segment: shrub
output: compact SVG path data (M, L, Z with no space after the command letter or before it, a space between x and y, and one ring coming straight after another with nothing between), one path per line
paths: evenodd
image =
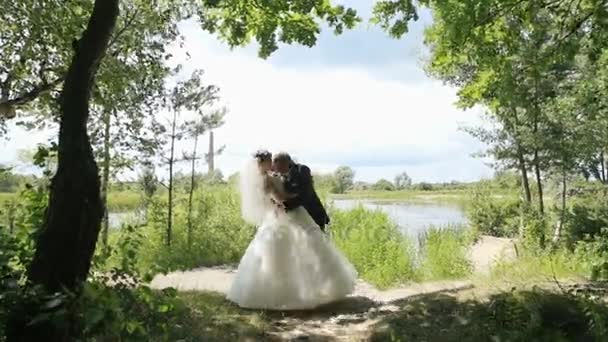
M513 199L495 198L489 188L483 187L478 187L473 191L471 200L468 204L466 210L467 217L472 229L482 234L499 237L513 237L517 235L519 230L521 215L522 214L519 200Z
M565 231L567 244L572 248L577 242L587 238L592 239L601 233L602 229L608 228L608 197L600 194L587 194L574 199L573 203L567 213L564 227Z
M595 235L587 241L579 241L576 245L575 253L578 262L585 266L585 269L592 280L608 280L608 228L603 228L600 233Z
M393 191L396 189L394 184L391 182L385 179L380 179L380 180L376 182L373 186L373 190L380 191Z
M434 188L432 184L424 182L420 182L422 183L415 184L413 187L414 190L425 191L432 191Z

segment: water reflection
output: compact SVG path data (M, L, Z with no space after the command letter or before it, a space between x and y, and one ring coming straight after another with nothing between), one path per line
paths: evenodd
M395 222L404 233L416 237L431 226L439 227L452 226L459 226L467 223L463 209L456 205L443 204L396 202L385 202L369 200L334 200L333 204L336 208L344 210L351 209L362 204L365 208L373 210L381 210L388 214L391 219Z

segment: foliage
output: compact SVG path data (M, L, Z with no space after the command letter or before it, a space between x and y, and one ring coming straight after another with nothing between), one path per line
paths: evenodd
M416 276L415 265L415 255L414 244L404 236L386 214L379 211L372 211L359 207L349 211L332 211L331 236L336 245L354 265L362 278L379 287L384 288L413 280Z
M215 1L205 0L199 10L199 16L203 28L212 33L216 33L232 47L241 46L246 44L254 38L259 45L259 56L265 58L278 49L280 43L298 43L310 47L315 45L317 36L320 31L320 21L324 21L338 34L342 33L344 29L349 29L359 22L359 18L354 10L340 5L332 6L330 2L325 0L302 1L284 0L273 2L221 1Z
M56 110L57 88L62 83L75 46L74 42L81 34L93 9L93 2L77 0L66 3L54 1L42 5L36 1L15 3L8 1L2 3L3 13L2 22L9 23L3 26L0 33L3 43L2 48L1 83L2 93L0 103L18 110L22 116L28 112L29 119L20 122L29 127L43 127L50 123L49 114ZM126 116L131 115L133 120L119 120L119 124L130 124L114 127L132 138L141 126L142 113L134 113L131 109L138 106L155 92L167 71L163 63L167 55L164 44L175 40L178 35L176 22L187 16L189 7L179 3L174 6L158 3L153 7L139 0L121 1L121 13L106 56L102 62L96 83L96 105L104 107L103 101L112 104L115 110ZM93 122L101 122L101 115L94 115ZM10 117L1 114L2 121ZM59 26L56 18L63 18Z
M413 188L414 190L431 191L434 189L434 185L426 182L422 182L414 185Z
M144 206L147 208L155 193L157 192L159 183L157 176L156 176L154 167L151 162L144 165L142 171L139 178L139 185L140 183L142 194L143 192Z
M587 238L592 239L601 233L602 229L608 228L608 196L603 195L595 192L593 192L575 198L566 215L565 230L567 244L571 247L577 242Z
M426 280L449 279L461 279L471 274L472 270L472 266L468 256L468 249L472 243L472 239L464 233L467 231L459 227L438 228L430 227L420 238L421 250L420 254L421 264L419 268L423 278Z
M26 183L30 183L36 179L32 176L21 175L12 173L10 169L3 168L0 164L0 193L4 193L17 192L21 186Z
M142 270L157 270L165 272L169 271L190 269L196 267L232 263L238 262L254 233L254 228L246 224L241 218L238 196L234 190L227 186L219 186L211 188L207 187L202 191L195 191L193 213L193 229L192 244L188 245L188 234L186 198L178 198L175 212L174 231L174 241L170 248L163 245L164 233L166 222L166 201L155 198L148 210L148 224L140 228L145 239L142 245L138 261L138 268Z
M394 182L396 189L401 190L408 188L412 185L412 180L410 176L405 171L395 176Z
M373 190L380 191L394 191L396 188L394 184L389 181L385 179L380 179L372 186Z
M593 280L608 280L608 228L603 228L599 233L585 241L579 241L576 246L575 253L578 262L582 263L588 271L589 278Z
M318 192L333 192L336 187L336 185L335 178L333 174L315 174L314 173L313 178L315 189Z
M520 226L523 222L521 203L518 199L506 198L497 198L493 195L493 191L488 186L480 185L472 191L470 200L466 208L466 212L468 220L473 230L481 234L499 237L514 237L518 235Z
M335 170L333 176L333 180L334 186L332 190L333 193L341 194L344 193L352 187L354 182L355 173L353 169L347 166L341 166Z
M481 156L491 156L497 169L518 172L523 193L522 206L532 217L529 224L519 224L526 236L536 235L536 241L542 245L550 217L545 217L545 180L552 176L560 176L562 196L554 236L557 241L562 235L563 224L567 219L567 185L575 174L604 183L608 180L606 157L607 115L605 100L607 92L605 67L608 60L606 40L608 29L607 21L608 13L602 3L593 0L551 2L450 0L446 1L425 0L418 3L432 10L433 23L426 31L425 41L431 52L427 68L431 75L458 88L459 106L465 108L483 105L491 126L464 129L489 146ZM406 33L409 20L417 20L417 11L411 0L379 1L374 8L375 20L394 37L399 37ZM488 216L500 219L502 215L496 206L488 205ZM529 184L529 172L533 172L535 186ZM531 206L534 188L537 205ZM487 230L495 230L489 221ZM578 207L579 218L585 215ZM536 217L535 209L541 217Z

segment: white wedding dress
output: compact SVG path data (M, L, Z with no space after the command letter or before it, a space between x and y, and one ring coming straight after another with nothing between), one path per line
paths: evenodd
M262 185L263 181L256 164L252 163L246 171L241 173L241 192L243 217L250 222L256 223L259 227L254 239L250 244L240 262L234 281L226 298L245 308L280 310L305 310L342 299L353 292L358 273L344 256L334 247L303 207L286 212L276 209L271 203L270 194L264 192ZM282 188L281 178L271 177L271 186Z

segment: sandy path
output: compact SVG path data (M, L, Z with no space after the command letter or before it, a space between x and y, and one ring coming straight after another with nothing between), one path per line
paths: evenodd
M227 293L233 280L236 266L221 266L195 269L182 272L174 272L164 275L157 275L150 284L154 288L174 287L182 291L213 291L221 293ZM484 236L469 250L469 257L476 273L487 273L495 262L500 259L507 260L515 258L515 249L512 239ZM375 301L386 302L417 294L435 291L442 288L449 289L453 287L462 287L467 281L456 281L413 284L408 286L381 291L366 282L359 281L353 296L360 296L369 298Z
M471 281L451 281L418 283L386 290L380 290L360 279L353 294L345 301L328 307L293 315L280 316L275 320L269 335L281 340L328 341L353 341L366 340L371 327L384 317L400 309L392 302L423 294L442 292L454 292L472 288ZM200 268L182 272L175 272L164 275L157 275L151 283L151 287L159 289L169 287L174 287L181 291L212 291L227 294L235 274L236 266L227 266ZM482 237L471 249L469 255L476 272L487 273L494 262L501 258L515 258L515 251L512 240L492 237Z
M373 326L392 313L399 311L399 307L391 302L422 294L447 291L456 291L472 288L472 284L468 281L430 282L411 285L382 291L363 281L359 280L353 294L346 300L314 310L274 315L272 326L267 333L272 340L287 341L364 341L368 338ZM174 287L181 291L214 291L226 294L229 289L235 273L235 266L220 266L222 267L202 268L184 272L175 272L165 275L158 275L152 281L151 286L158 289L169 287Z
M514 260L516 257L516 251L513 239L492 237L490 236L482 236L476 244L472 246L469 252L469 258L474 268L475 273L487 274L490 270L492 265L499 260Z
M182 272L175 272L165 275L157 275L150 284L152 288L160 289L169 287L173 287L181 291L213 291L226 294L229 289L235 274L235 266L219 266L217 267L200 268ZM415 295L434 292L442 290L451 290L469 287L472 285L469 281L457 281L429 282L414 284L403 287L384 290L380 290L369 284L359 279L352 297L365 297L374 302L385 303Z

